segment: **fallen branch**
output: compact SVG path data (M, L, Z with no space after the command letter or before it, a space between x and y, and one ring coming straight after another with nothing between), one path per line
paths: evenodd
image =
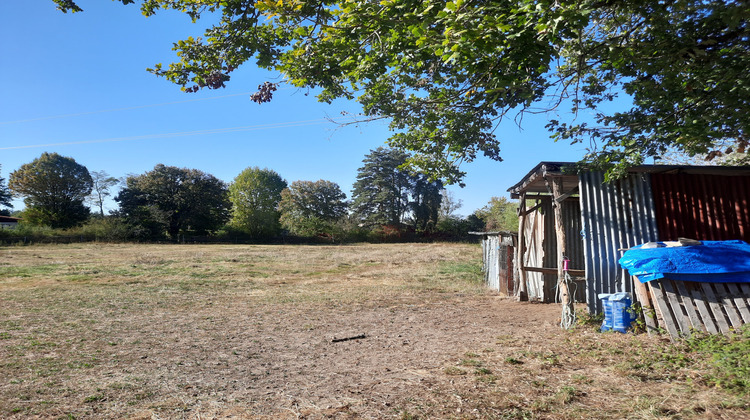
M366 338L366 334L362 334L360 335L347 337L343 338L339 338L333 337L331 340L332 343L347 341L351 340L362 339Z

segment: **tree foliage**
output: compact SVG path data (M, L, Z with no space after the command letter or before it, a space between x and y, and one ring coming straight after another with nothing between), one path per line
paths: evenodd
M446 219L454 216L459 209L463 207L463 200L457 198L453 192L446 189L441 192L442 196L441 204L439 211L439 219Z
M518 227L518 217L517 213L518 203L510 200L505 197L492 197L488 204L475 212L475 216L484 221L486 231L517 231Z
M345 194L341 190L339 185L333 182L324 180L316 181L295 181L287 188L282 191L279 206L281 214L280 220L283 228L295 235L304 236L312 236L322 234L332 235L338 222L346 216L348 207Z
M442 196L441 191L444 185L439 181L431 181L423 174L414 174L404 168L408 155L403 151L381 147L367 154L363 161L363 166L359 168L357 178L352 191L353 198L351 206L354 218L359 220L364 225L370 227L388 225L399 227L409 221L416 230L424 230L437 223Z
M103 171L94 171L90 172L92 179L92 190L91 194L88 198L89 202L99 209L99 213L100 217L104 217L104 213L103 208L104 204L104 200L112 194L111 189L117 186L121 181L117 178L111 177L107 172L102 170Z
M363 166L358 169L357 179L353 186L351 207L354 217L367 226L389 225L400 226L409 208L409 194L411 179L409 173L401 168L407 157L405 153L399 150L380 147L366 155L363 161Z
M142 175L131 176L126 179L126 185L115 199L120 205L120 212L130 223L143 229L142 237L159 237L166 233L172 240L177 239L179 234L190 232L202 234L216 230L223 226L229 218L230 203L227 196L227 189L223 181L196 169L180 168L158 164L153 170Z
M12 208L12 196L10 191L7 186L4 178L0 176L0 206Z
M657 158L655 158L655 163L661 165L668 165L713 166L717 165L724 166L737 166L750 165L750 150L735 150L731 148L711 151L708 155L690 155L682 151L675 150L674 148L670 148Z
M379 2L300 0L143 0L142 13L152 15L160 8L182 11L195 20L209 12L217 22L202 38L191 37L175 44L179 61L150 70L191 91L223 87L237 67L253 59L259 67L281 71L290 85L319 89L318 99L355 98L362 104L366 118L389 118L394 132L389 145L415 152L409 161L428 173L456 182L462 178L458 165L481 154L500 161L497 125L505 116L521 120L525 112L558 112L561 106L571 109L564 119L552 119L548 127L556 139L592 142L588 160L600 164L637 164L671 146L689 154L707 154L719 147L744 150L747 145L750 112L750 8L745 0L553 0L512 0L488 2L477 0L384 0ZM275 85L266 83L253 99L260 103L271 99ZM72 0L55 0L63 10L76 10ZM578 114L593 115L593 121L574 119ZM620 95L632 100L632 106L626 101L610 103Z
M75 226L86 220L89 216L89 210L83 203L92 190L92 179L86 167L77 163L74 159L57 154L44 152L41 156L30 163L24 164L17 170L11 173L9 179L9 187L13 194L24 197L25 208L24 219L28 223L56 228L65 228Z
M434 229L438 223L442 199L443 185L441 181L431 181L423 174L412 175L411 201L410 203L412 226L419 232L430 231Z
M243 170L234 180L229 189L229 197L233 205L231 225L257 238L264 238L278 234L280 229L278 205L281 198L281 193L288 185L276 171L254 167Z

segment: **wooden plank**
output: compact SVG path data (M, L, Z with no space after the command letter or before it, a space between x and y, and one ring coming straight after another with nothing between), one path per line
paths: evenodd
M701 316L702 320L707 332L711 334L715 334L719 333L719 329L715 323L711 311L708 306L705 298L701 292L701 288L696 284L690 291L694 302Z
M700 318L695 308L695 303L692 298L685 285L684 282L675 280L674 283L677 289L677 291L681 297L684 308L687 314L693 329L697 331L705 332L706 328Z
M722 300L723 308L727 315L730 321L733 328L738 329L743 325L742 320L734 305L733 298L728 291L725 283L714 283L713 285L716 291L717 297Z
M648 282L644 285L646 285L647 291L649 295L650 300L654 309L654 315L658 328L662 331L666 331L665 326L665 322L661 312L661 310L656 300L655 290L652 286L652 282Z
M556 203L561 203L565 200L573 195L578 193L578 186L575 186L573 189L566 193L562 194L554 199Z
M737 286L740 290L741 294L741 296L746 303L750 302L750 284L746 283L738 283Z
M700 283L704 294L708 303L711 312L716 322L718 328L722 333L726 334L730 332L729 324L727 323L726 318L722 310L720 300L715 295L710 283Z
M750 323L750 311L745 298L749 295L743 293L740 289L739 285L734 283L727 283L726 285L740 314L744 323Z
M750 298L750 284L746 283L739 283L737 284L742 293L742 297L743 296L746 298Z
M661 280L653 280L648 283L652 293L652 297L656 303L655 306L657 309L657 318L660 322L660 325L667 330L673 339L679 337L679 332L675 324L674 318L670 311L660 284Z
M519 210L520 215L525 216L527 216L542 207L542 203L540 201L540 203L526 210Z
M524 267L523 270L530 272L537 272L545 274L558 274L558 268L542 267ZM569 269L568 272L571 276L578 277L585 277L585 270L575 269Z
M678 296L673 285L673 280L666 278L660 280L672 313L675 321L683 335L690 335L691 331L691 325L683 309L683 305Z
M635 292L637 300L640 302L642 309L642 314L646 327L647 333L650 335L657 331L657 327L654 310L648 291L646 284L641 283L637 276L633 276L633 288Z

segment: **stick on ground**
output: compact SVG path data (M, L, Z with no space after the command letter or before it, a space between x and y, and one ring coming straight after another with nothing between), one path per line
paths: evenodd
M358 339L362 339L366 338L366 334L360 334L360 335L341 338L332 337L331 342L333 343L340 342Z

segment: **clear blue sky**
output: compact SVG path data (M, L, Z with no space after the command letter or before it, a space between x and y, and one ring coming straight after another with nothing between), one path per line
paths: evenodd
M8 174L47 151L71 157L91 171L104 170L114 177L144 173L159 164L200 169L229 183L244 168L257 166L273 169L288 181L325 179L338 183L348 197L364 155L383 144L389 133L385 123L373 123L356 127L340 127L325 118L340 118L342 111L358 112L358 105L353 102L318 103L313 96L297 89L281 88L271 103L256 105L248 97L262 81L278 79L278 75L262 71L249 64L234 72L227 88L187 94L169 82L145 71L159 62L166 64L174 60L173 43L188 36L200 36L206 23L192 24L186 15L164 11L149 19L142 16L137 6L99 0L78 0L84 13L59 13L51 0L0 1L0 154L1 176L8 180ZM500 196L540 161L574 161L583 157L585 145L552 142L544 128L548 115L525 116L522 132L512 121L507 121L498 129L504 163L482 159L464 166L466 188L448 187L465 205L457 212L466 215L486 204L492 196ZM24 207L17 199L15 209Z

